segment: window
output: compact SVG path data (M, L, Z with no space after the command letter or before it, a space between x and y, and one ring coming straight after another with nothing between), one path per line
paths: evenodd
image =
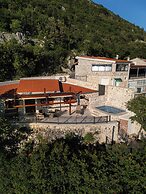
M112 64L92 64L92 71L94 72L96 72L101 71L99 72L104 71L112 71Z
M116 71L128 71L128 64L116 64Z
M120 86L120 85L122 81L122 79L120 78L116 78L114 79L115 81L115 86Z
M130 88L135 88L137 84L135 81L133 82L134 81L130 82L129 81L128 86Z
M138 80L137 83L137 85L146 85L146 80Z
M141 93L142 91L142 89L141 88L137 88L137 93Z

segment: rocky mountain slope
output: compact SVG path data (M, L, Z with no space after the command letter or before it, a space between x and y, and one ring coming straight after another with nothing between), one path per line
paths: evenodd
M101 5L96 4L88 0L50 0L16 0L12 1L8 0L0 0L0 15L1 19L0 24L0 32L15 34L22 33L27 41L16 41L12 39L9 41L1 41L0 50L1 57L0 72L2 73L2 77L0 80L8 79L12 79L23 76L30 76L54 73L60 71L60 67L66 65L68 56L72 56L84 54L89 55L97 55L111 57L115 57L117 53L121 58L132 57L141 57L146 58L146 32L142 29L126 21L105 8Z

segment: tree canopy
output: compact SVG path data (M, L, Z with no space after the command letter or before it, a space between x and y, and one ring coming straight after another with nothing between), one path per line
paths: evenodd
M130 118L134 121L136 121L141 125L141 129L142 129L146 130L146 97L142 95L139 95L139 96L130 100L127 104L128 111L129 110L131 111L135 114Z
M125 193L137 193L141 194L146 192L146 167L145 163L146 159L146 141L141 141L128 145L123 144L105 145L85 143L82 137L71 134L65 138L57 139L50 143L46 143L46 139L33 148L33 143L28 143L23 150L14 155L10 155L0 151L0 193L3 194L7 193L12 194L17 194L19 193L24 194L28 193L31 194L37 193L48 194L58 193L62 194L69 193L100 193L109 194L118 193L116 194Z
M90 133L85 138L74 134L69 134L65 137L48 142L47 139L42 137L38 144L36 144L31 140L25 141L31 131L26 128L22 128L10 124L2 115L0 118L0 194L28 194L26 193L33 194L53 194L60 193L58 194L73 193L97 193L111 194L115 193L119 194L124 193L137 193L141 194L146 192L146 167L145 163L146 159L146 140L136 141L129 143L128 145L124 144L118 144L108 145L96 143L90 143L93 139Z
M113 13L102 6L87 0L73 1L67 0L29 0L24 1L20 0L16 0L12 1L8 0L0 0L0 14L1 19L0 24L0 32L7 32L11 34L18 32L22 32L26 38L23 44L18 44L14 41L0 43L0 50L1 62L0 66L1 76L1 81L5 80L16 79L23 76L43 75L55 73L59 71L61 66L66 64L66 60L68 56L84 54L98 56L96 55L111 57L115 57L118 53L121 59L130 56L131 58L138 57L146 58L146 46L145 42L146 38L146 32L142 29L126 21Z

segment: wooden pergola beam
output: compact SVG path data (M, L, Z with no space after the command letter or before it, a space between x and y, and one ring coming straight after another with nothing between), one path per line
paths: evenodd
M71 100L63 102L51 102L45 103L41 104L43 103L35 104L29 104L25 105L27 104L23 105L17 105L13 107L15 108L21 108L25 107L38 106L47 106L57 104L70 104L78 102L77 101L73 99L71 99Z

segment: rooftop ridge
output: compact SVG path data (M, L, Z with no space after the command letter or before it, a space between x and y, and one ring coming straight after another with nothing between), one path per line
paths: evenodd
M52 80L57 80L58 78L47 76L39 76L35 77L28 77L20 78L20 80L44 80L42 79L47 80L45 79Z
M86 56L79 56L76 58L84 58L95 59L96 61L96 59L100 60L104 60L116 62L124 62L131 63L131 61L119 59L113 58L104 57L98 56L88 56L84 55Z
M8 81L0 82L0 86L13 84L19 84L20 80L15 80L13 81Z

